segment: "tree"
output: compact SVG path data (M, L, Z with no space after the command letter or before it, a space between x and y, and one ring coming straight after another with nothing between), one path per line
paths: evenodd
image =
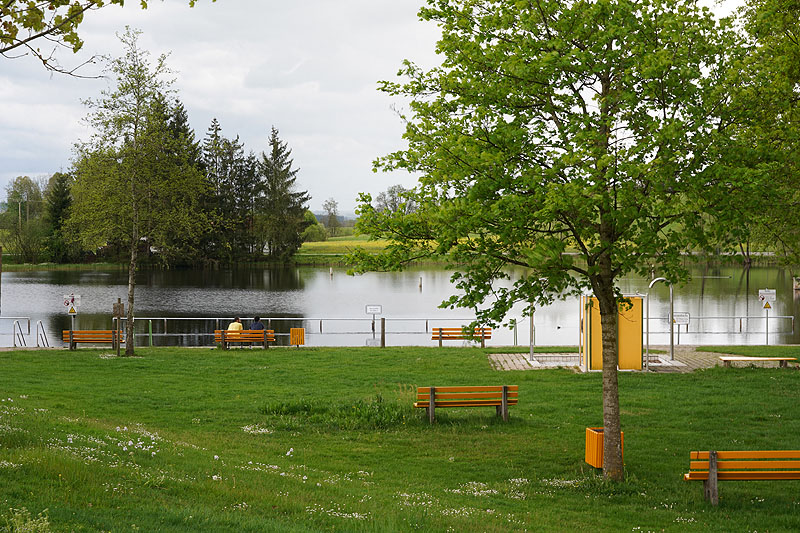
M202 165L206 173L206 179L211 187L213 198L212 203L217 215L213 240L216 244L215 256L230 262L252 253L255 245L255 239L253 234L255 199L259 182L258 171L258 163L253 153L247 154L238 138L228 139L221 135L221 128L217 120L213 119L203 144L202 157Z
M373 256L362 250L352 255L357 270L396 269L419 257L446 256L458 271L452 278L460 292L442 305L473 308L480 323L500 323L516 302L526 302L527 312L554 299L590 290L597 298L601 314L603 369L604 476L617 481L623 478L617 369L617 309L625 301L615 282L633 272L647 277L654 268L674 284L688 277L683 254L721 242L729 233L722 223L737 224L741 219L730 206L758 186L716 171L714 143L728 132L721 80L737 47L731 33L691 0L634 0L505 2L485 0L428 0L419 18L437 23L443 34L437 45L443 64L427 72L407 61L401 71L406 83L382 83L383 91L412 100L404 134L408 148L377 160L376 166L385 170L402 169L422 175L412 194L418 211L403 215L374 209L369 195L362 194L358 210L360 231L394 241L381 256ZM504 268L510 264L528 268L525 278L511 280Z
M340 223L338 217L338 203L332 198L328 198L323 204L323 210L325 211L327 218L327 227L332 237L335 236Z
M58 263L66 262L72 254L65 238L63 229L72 203L71 188L72 177L68 173L56 172L50 178L46 192L46 211L45 218L48 225L48 235L45 243L49 260Z
M376 199L376 210L380 212L387 211L394 213L410 213L416 211L416 206L413 199L409 198L409 190L398 184L389 187L386 191L379 193Z
M752 242L774 252L788 264L800 263L800 230L794 217L800 204L800 65L800 3L796 0L747 0L740 11L748 51L731 75L732 107L737 123L737 134L728 147L727 172L770 184L758 193L767 207L751 211L752 220L742 233L745 244ZM738 207L743 210L750 208L746 203Z
M306 210L304 217L306 227L301 235L302 242L318 242L327 240L327 234L323 225L319 223L315 215L310 210Z
M44 205L42 189L39 183L27 176L19 176L9 183L6 190L8 208L4 216L4 226L7 230L3 240L7 249L12 251L22 263L39 263L44 251L46 227L42 217Z
M170 132L163 101L170 90L165 77L169 73L163 55L152 65L148 53L137 46L140 32L129 29L120 38L125 48L125 55L110 62L110 70L115 77L116 85L112 90L104 91L101 98L86 102L92 110L88 119L97 131L91 141L79 146L74 169L73 206L68 223L72 235L86 247L95 248L112 243L120 243L129 252L126 337L126 355L134 355L134 295L141 247L146 251L169 246L169 235L183 234L191 237L205 225L200 202L205 182L196 168L188 164Z
M296 184L298 169L294 169L290 150L285 142L280 140L278 130L272 126L269 142L269 152L262 152L259 162L258 169L261 180L257 202L258 230L263 246L270 258L284 260L291 258L302 245L302 233L308 224L305 215L310 197L307 191L298 191Z
M79 36L77 30L87 12L99 9L105 5L116 4L123 5L125 0L3 0L0 4L0 55L10 58L30 54L39 59L48 70L73 74L75 69L67 71L61 67L55 59L55 51L59 48L66 48L78 53L84 43ZM42 50L41 43L49 43L53 50ZM147 0L140 0L140 4L143 9L147 8ZM189 5L193 6L197 0L189 0Z

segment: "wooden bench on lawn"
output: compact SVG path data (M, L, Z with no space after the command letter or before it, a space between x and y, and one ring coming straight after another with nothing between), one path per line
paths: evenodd
M62 342L69 344L69 349L72 350L76 349L78 343L111 344L113 348L116 346L115 342L117 332L113 330L62 330ZM121 342L125 342L124 334L120 333Z
M417 400L414 404L414 408L426 408L430 423L435 422L435 408L458 407L474 407L495 406L497 415L502 417L504 421L508 421L508 406L518 404L518 385L509 386L457 386L435 387L419 387L417 393Z
M227 349L229 343L260 343L264 348L268 348L268 342L275 342L274 330L215 330L215 343L221 343L224 350Z
M453 327L451 328L432 328L432 336L431 340L438 340L441 348L443 341L452 340L480 340L482 349L485 346L485 340L491 340L492 330L490 327L475 328L471 337L468 331L466 333L463 327Z
M746 356L720 356L719 358L723 363L725 367L731 367L733 362L763 362L778 361L780 367L788 367L788 362L798 360L794 357L768 357Z
M773 451L691 451L690 456L690 472L684 475L685 481L700 480L704 481L704 491L705 499L711 501L712 505L718 505L718 481L785 480L800 480L800 450L775 450Z

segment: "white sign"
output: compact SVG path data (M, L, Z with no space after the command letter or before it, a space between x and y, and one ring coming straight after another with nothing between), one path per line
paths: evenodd
M675 324L680 325L689 325L690 321L690 312L673 312L673 320Z
M759 291L759 300L762 302L768 302L772 303L776 301L776 290L772 289L763 289Z
M366 314L382 314L382 305L366 305Z
M67 308L80 306L81 300L81 295L69 294L71 295L63 295L63 305Z

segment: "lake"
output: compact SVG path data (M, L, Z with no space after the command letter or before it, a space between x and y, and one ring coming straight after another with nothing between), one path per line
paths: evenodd
M414 268L402 273L371 273L349 277L342 268L295 267L216 270L144 270L137 275L136 302L137 345L211 345L213 329L226 326L233 316L242 316L246 328L250 318L259 314L279 335L279 344L284 344L290 327L306 327L306 344L314 346L373 345L379 337L381 316L387 320L387 345L436 345L430 338L430 328L466 324L474 315L467 309L439 309L439 304L453 291L448 270L426 267ZM690 283L674 288L674 312L690 313L690 324L681 328L679 343L689 344L775 344L800 342L794 323L800 312L800 291L793 290L791 271L773 267L696 267ZM62 297L72 294L81 296L75 319L77 329L112 329L112 303L127 300L127 274L124 270L102 271L71 270L63 271L3 272L1 290L0 345L13 345L12 326L17 319L27 345L36 345L38 323L53 346L60 346L60 331L71 326ZM570 298L536 310L534 322L536 345L578 345L578 299ZM650 292L650 344L668 344L669 287L658 282ZM530 337L530 318L521 316L522 305L516 307L511 316L519 321L517 329L497 328L489 345L527 345ZM627 295L647 293L649 280L638 278L621 279L620 288ZM769 335L758 289L776 289L776 298L769 313ZM367 306L381 306L373 335L371 314L365 312ZM524 276L524 271L512 271L512 276Z

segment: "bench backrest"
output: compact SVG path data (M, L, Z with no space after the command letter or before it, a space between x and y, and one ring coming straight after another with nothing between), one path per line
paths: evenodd
M86 342L107 343L111 343L115 337L117 331L111 330L72 330L72 337L74 342ZM62 342L69 342L70 336L70 330L62 330ZM124 343L124 333L120 333L120 337Z
M225 332L225 340L229 342L256 342L275 341L274 330L219 330L215 330L215 342L221 342L223 331Z
M480 328L475 328L472 336L464 332L463 328L453 327L455 328L432 328L432 341L441 338L445 340L461 340L482 339L491 340L492 329L488 327Z
M444 406L448 404L467 405L501 405L503 396L503 386L446 386L442 387L435 387L435 402L437 406ZM430 402L430 387L419 387L417 391L417 404L423 406ZM515 405L518 400L518 385L509 385L507 389L508 405Z
M767 450L765 451L717 451L718 480L763 480L800 479L800 450ZM686 480L696 480L707 479L709 467L709 451L691 451L690 456L690 472L684 476Z

